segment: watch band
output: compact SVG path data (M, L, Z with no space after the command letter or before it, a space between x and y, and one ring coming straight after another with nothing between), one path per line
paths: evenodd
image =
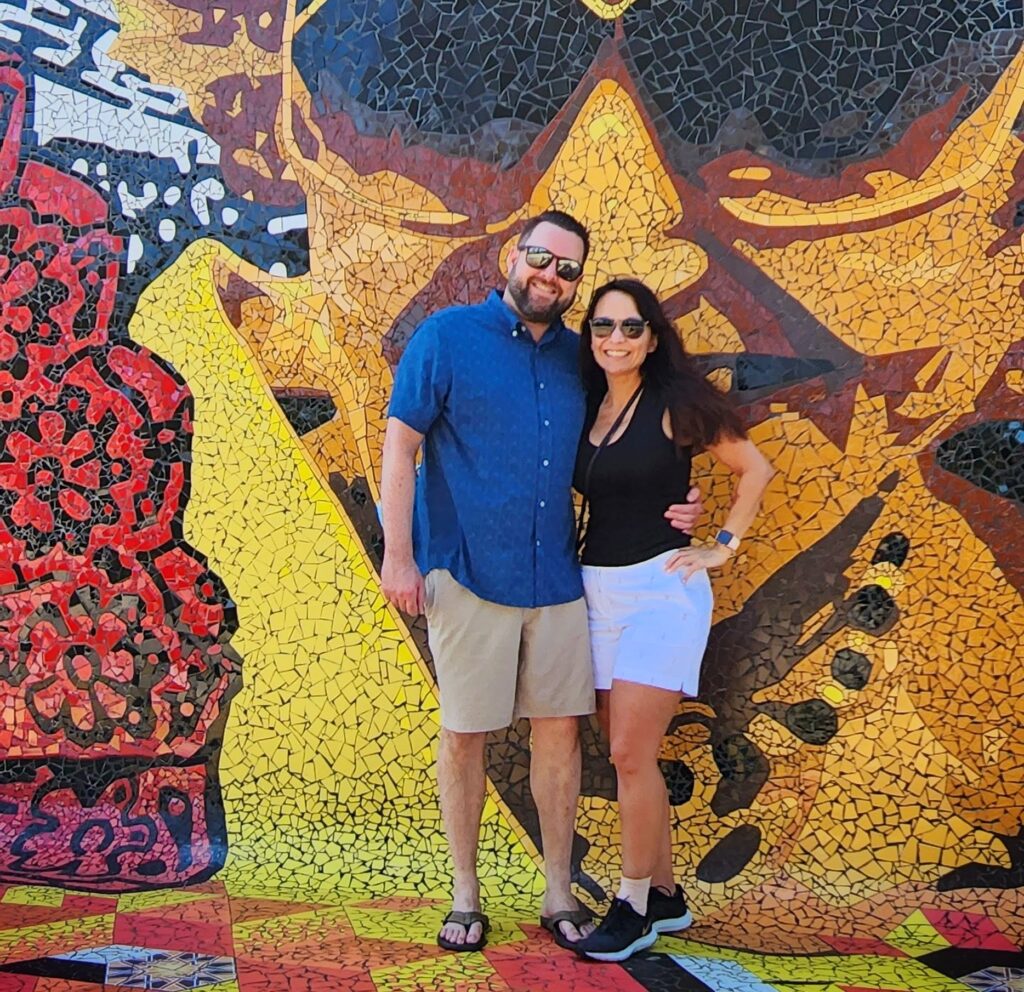
M715 540L719 543L725 546L734 552L738 550L740 543L740 538L726 530L721 529L716 536Z

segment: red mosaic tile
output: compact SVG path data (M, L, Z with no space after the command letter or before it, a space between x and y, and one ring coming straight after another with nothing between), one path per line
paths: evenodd
M422 908L447 905L449 900L438 898L421 898L402 896L393 896L379 899L373 899L352 903L352 908L365 909L374 909L398 912Z
M229 904L230 917L235 924L308 912L323 908L322 904L293 902L283 900L267 899L232 898Z
M617 992L645 992L645 988L618 967L612 969L579 959L573 952L558 947L541 927L523 923L522 928L530 938L526 941L485 948L484 955L513 992L535 992L542 989L546 992L608 992L612 987Z
M243 992L343 992L377 992L376 986L368 973L357 969L334 968L326 967L322 968L305 965L286 966L276 962L239 957L236 961L238 987Z
M955 946L969 948L1015 952L1022 950L1000 932L993 921L981 914L925 909L923 914L941 936Z
M0 930L17 929L42 924L58 922L64 920L80 919L95 915L114 912L113 908L99 912L85 913L70 912L64 907L9 905L5 904L0 912Z
M64 978L41 977L35 980L34 992L109 992L115 992L115 986L101 985L89 982L82 982Z
M94 915L110 914L116 912L117 902L116 898L94 896L89 894L69 892L65 894L61 908L68 914L68 918L79 918Z
M821 939L838 953L845 954L862 954L901 958L910 957L906 952L881 940L870 938L862 938L833 935L822 935Z
M26 976L14 974L0 973L0 992L36 992L37 987L36 983L42 980L32 976Z
M155 912L119 914L115 922L113 943L135 945L161 949L189 951L218 956L233 956L234 948L230 922L226 919L214 922L204 922L187 919L170 919Z

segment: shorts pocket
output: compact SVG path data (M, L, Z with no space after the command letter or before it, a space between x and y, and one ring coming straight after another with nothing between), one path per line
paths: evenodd
M424 576L424 592L425 614L428 615L433 611L435 601L437 572L439 570L433 569Z

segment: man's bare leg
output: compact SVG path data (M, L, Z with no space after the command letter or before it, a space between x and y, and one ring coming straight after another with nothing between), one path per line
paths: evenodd
M578 717L535 718L531 720L531 791L538 810L544 858L546 887L541 915L549 916L562 911L578 909L578 903L570 888L571 854L581 777L581 754L579 738ZM576 940L592 931L594 925L588 924L579 930L567 922L561 924L563 934L570 940Z
M437 768L442 816L453 865L454 879L452 907L460 911L481 911L477 868L477 855L480 827L485 794L484 733L458 733L441 728ZM482 935L482 926L476 922L467 930L458 923L447 923L439 934L454 943L476 942Z

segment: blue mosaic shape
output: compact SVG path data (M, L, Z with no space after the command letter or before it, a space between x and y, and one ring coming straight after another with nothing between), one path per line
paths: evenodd
M157 990L164 992L183 992L233 980L236 976L234 958L214 956L182 951L159 951L136 949L143 952L127 959L108 962L105 985Z
M669 955L679 966L717 992L779 992L776 986L767 984L736 961L697 957L686 955Z

